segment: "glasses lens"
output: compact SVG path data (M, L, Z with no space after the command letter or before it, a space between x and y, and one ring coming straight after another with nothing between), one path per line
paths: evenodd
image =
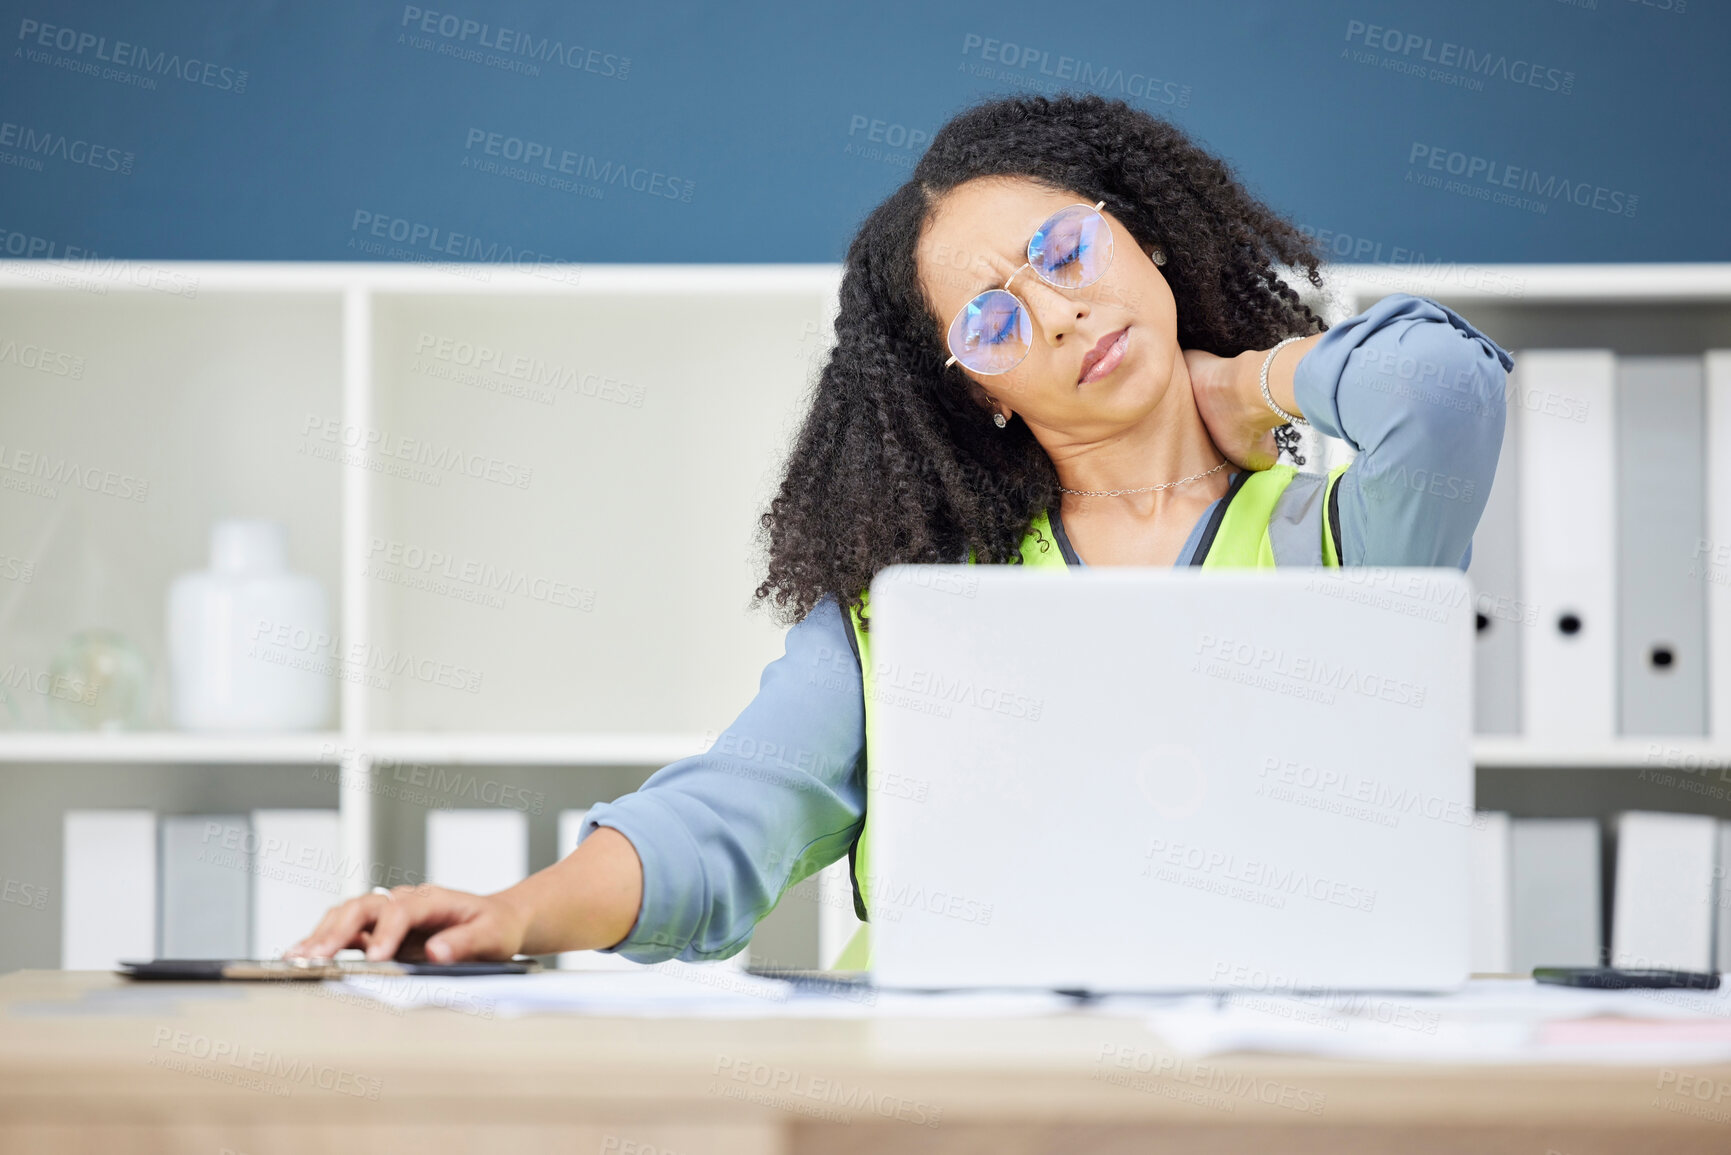
M1081 287L1092 283L1102 276L1112 256L1112 233L1103 216L1088 205L1074 205L1061 210L1048 219L1033 236L1029 244L1028 259L1034 271L1047 282L1065 288Z
M951 352L962 365L982 374L994 374L1008 371L1021 361L1030 347L1032 338L1032 321L1017 299L1006 290L994 289L976 296L957 315L949 328L948 343Z

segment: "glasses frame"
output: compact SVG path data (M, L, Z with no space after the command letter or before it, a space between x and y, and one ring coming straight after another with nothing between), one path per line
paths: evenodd
M1098 216L1105 203L1103 199L1091 206L1083 202L1076 202L1056 210L1043 220L1030 235L1024 251L1030 257L1004 281L1003 286L976 294L959 309L946 329L946 347L948 347L948 336L967 309L982 297L993 292L1007 292L1022 310L1032 316L1032 311L1021 298L1009 290L1010 283L1025 269L1031 269L1042 282L1060 290L1080 289L1097 282L1111 264L1111 253L1101 267L1099 275L1088 281L1074 286L1059 285L1049 279L1033 266L1031 249L1035 239L1052 219L1071 208L1083 206ZM1026 356L1026 349L1014 364L994 372L987 372L968 366L963 366L983 376L1001 375L1016 368ZM960 361L951 348L951 356L943 365L944 370ZM1102 215L1102 223L1110 227Z

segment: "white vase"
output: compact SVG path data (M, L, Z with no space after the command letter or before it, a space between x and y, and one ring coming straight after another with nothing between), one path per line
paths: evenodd
M179 729L198 731L284 731L330 728L338 653L324 589L316 579L287 570L287 532L282 524L264 519L238 518L215 522L210 535L210 570L179 575L170 585L167 608L167 633L173 722Z

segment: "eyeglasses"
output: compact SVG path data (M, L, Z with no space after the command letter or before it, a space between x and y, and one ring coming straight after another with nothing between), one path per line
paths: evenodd
M974 297L958 312L948 328L947 343L952 355L943 368L958 362L984 376L1008 372L1024 359L1032 345L1032 323L1029 309L1007 287L1022 270L1030 267L1041 280L1060 289L1077 289L1093 283L1103 275L1112 257L1112 230L1099 211L1105 203L1103 199L1091 207L1080 203L1061 208L1038 227L1027 244L1027 262L1010 275L1002 288L987 290Z

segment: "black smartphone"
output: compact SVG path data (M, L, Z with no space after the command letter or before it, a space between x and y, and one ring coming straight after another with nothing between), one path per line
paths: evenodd
M1683 989L1716 990L1720 985L1720 976L1716 973L1655 969L1633 969L1586 967L1534 967L1533 976L1536 982L1596 989Z

